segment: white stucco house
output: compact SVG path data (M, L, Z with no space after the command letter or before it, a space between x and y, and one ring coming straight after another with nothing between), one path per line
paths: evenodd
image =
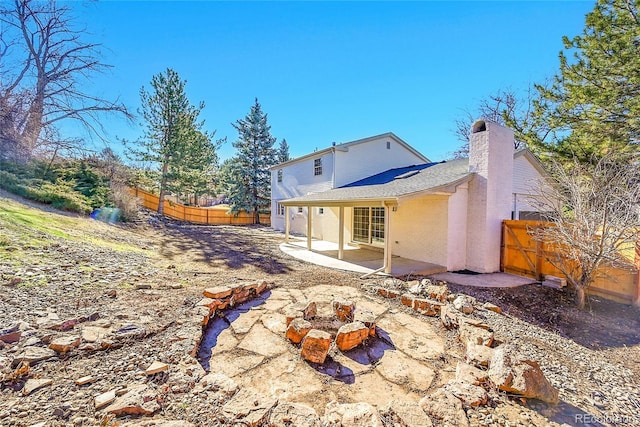
M469 158L442 162L432 162L393 133L389 133L340 144L277 165L272 168L271 196L272 202L271 224L274 229L307 236L307 246L310 250L312 238L338 243L338 258L342 257L345 244L382 248L384 252L384 272L391 272L392 255L440 265L451 271L466 269L482 273L500 271L501 220L531 217L535 209L529 202L537 184L544 181L544 170L535 157L527 150L514 151L514 136L511 130L494 123L480 120L474 123L471 132Z

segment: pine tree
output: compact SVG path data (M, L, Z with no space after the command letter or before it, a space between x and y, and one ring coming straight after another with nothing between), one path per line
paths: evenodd
M560 52L560 73L549 88L537 87L542 96L536 106L538 114L544 117L560 137L548 147L566 157L576 156L584 161L604 156L608 153L635 150L640 142L640 14L640 0L598 0L594 10L587 15L585 28L582 34L571 39L564 37L565 52Z
M261 209L268 209L270 202L270 167L276 164L276 151L273 146L276 140L270 133L270 127L267 122L267 114L263 112L257 98L254 104L245 118L236 121L233 125L239 134L238 140L232 144L237 150L234 170L237 175L237 182L234 186L234 191L227 192L230 202L232 212L238 212L244 210L253 214L255 223L260 224L259 215Z
M279 163L283 163L289 160L290 160L289 147L288 143L287 143L286 139L283 138L280 143L277 150L277 162Z
M141 114L146 128L143 137L128 145L129 156L136 161L152 163L157 170L160 191L158 213L163 214L164 201L167 191L178 190L185 188L185 182L194 181L196 176L200 179L205 179L217 162L216 150L217 145L211 143L211 137L202 130L204 123L197 118L205 104L201 103L197 106L192 105L187 98L185 90L186 81L181 80L177 72L169 68L163 73L152 76L150 93L143 87L140 92L142 104Z

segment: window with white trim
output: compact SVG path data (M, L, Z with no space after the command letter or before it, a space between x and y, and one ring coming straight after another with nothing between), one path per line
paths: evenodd
M317 176L322 175L322 158L319 158L314 160L314 176Z
M283 205L279 203L277 203L276 211L278 216L284 216L285 214L286 207Z
M385 235L385 209L381 207L353 207L353 241L369 244L380 244L384 243Z
M283 170L281 169L280 168L277 172L277 182L280 183L282 182L283 178Z

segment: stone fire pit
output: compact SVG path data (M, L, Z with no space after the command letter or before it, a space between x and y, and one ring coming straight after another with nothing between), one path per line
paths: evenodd
M323 364L333 344L337 349L343 352L353 349L361 345L371 336L376 336L375 316L371 313L366 311L356 312L356 304L349 300L336 299L332 303L333 312L328 315L318 315L316 303L312 301L308 301L296 304L286 315L286 336L292 343L297 345L301 344L301 356L307 361L318 364Z

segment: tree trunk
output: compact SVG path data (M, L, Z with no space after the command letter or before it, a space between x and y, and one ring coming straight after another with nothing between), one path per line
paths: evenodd
M168 161L163 164L160 189L158 210L157 208L158 214L163 215L164 213L164 202L166 190L166 184L167 178L166 178L168 171Z
M259 210L256 206L254 209L254 223L259 225L260 224L259 211Z
M582 287L577 287L576 290L576 303L579 309L581 309L581 310L585 308L586 298L586 292L584 288Z

